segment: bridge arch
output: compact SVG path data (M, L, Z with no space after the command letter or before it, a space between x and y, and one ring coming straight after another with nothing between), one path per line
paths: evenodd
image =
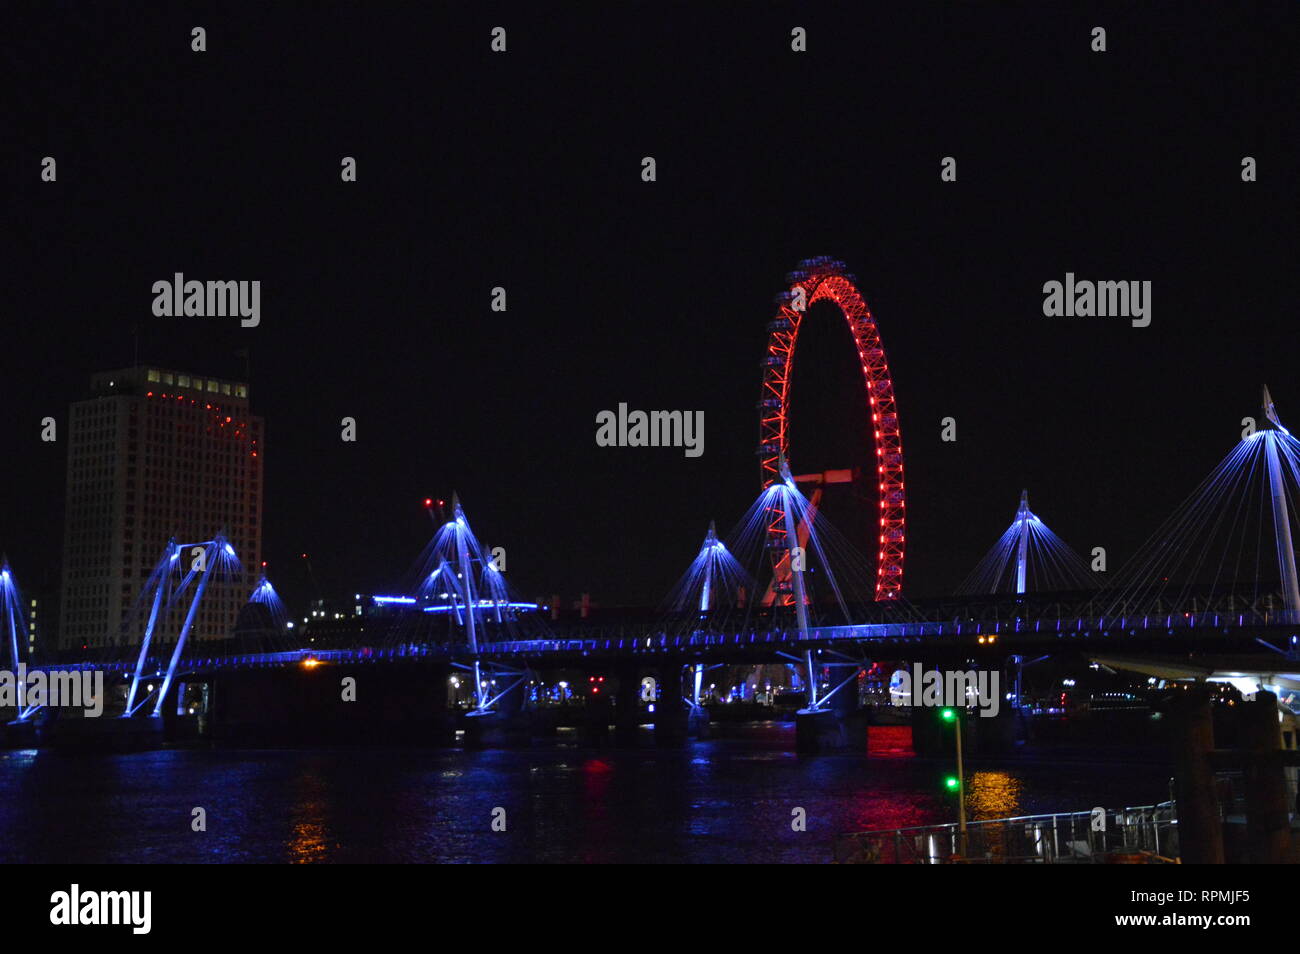
M833 302L844 316L857 349L872 428L877 471L878 529L875 599L892 601L901 595L905 533L905 503L901 438L893 385L878 328L854 278L839 261L826 257L806 259L787 278L790 287L776 298L777 312L768 325L768 340L759 405L760 427L759 455L764 489L781 478L781 463L788 458L791 372L800 326L809 306L824 300Z

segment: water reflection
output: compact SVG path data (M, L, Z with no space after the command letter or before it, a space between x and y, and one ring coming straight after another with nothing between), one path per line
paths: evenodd
M955 807L936 783L947 763L906 756L901 734L873 730L872 756L795 756L792 726L765 723L676 749L586 750L556 745L513 751L374 749L250 751L182 749L124 755L71 757L29 752L0 754L0 862L610 862L826 862L836 833L954 821ZM1079 809L1098 804L1139 804L1165 798L1168 769L1158 765L1045 765L1028 763L976 770L968 778L971 818ZM193 805L207 810L208 832L193 833L189 823ZM507 831L491 830L493 808L507 809ZM795 807L806 812L807 832L791 830Z
M303 863L327 860L328 846L325 835L326 829L324 825L318 822L299 822L294 825L293 836L288 845L290 860L296 863Z
M966 791L966 803L968 815L972 820L1011 817L1021 814L1020 801L1021 781L1007 771L977 771L971 774Z

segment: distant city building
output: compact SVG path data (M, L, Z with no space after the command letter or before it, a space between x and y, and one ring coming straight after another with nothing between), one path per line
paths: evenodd
M40 600L36 597L31 597L26 600L28 604L25 608L27 615L27 652L29 660L34 655L39 637L44 635L45 618L37 612L40 608Z
M90 398L73 404L67 429L68 462L59 645L62 649L140 642L149 610L138 607L137 600L170 537L182 544L204 542L224 532L242 564L242 571L232 582L209 581L190 639L225 638L260 575L263 490L263 420L250 413L247 383L143 366L92 375ZM154 628L157 639L175 641L187 604L177 606Z

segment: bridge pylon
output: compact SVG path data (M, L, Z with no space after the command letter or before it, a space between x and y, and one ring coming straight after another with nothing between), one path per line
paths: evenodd
M172 563L179 557L179 550L175 538L171 537L165 547L159 562L145 587L153 586L154 590L149 617L147 621L123 713L123 718L132 716L137 709L135 701L143 678L147 659L167 583L167 577L172 570Z
M504 566L498 567L495 557L489 558L472 531L458 494L453 493L450 518L439 527L431 544L417 589L409 599L418 613L445 613L453 630L453 641L462 637L468 659L452 665L473 675L472 716L482 716L499 712L508 716L520 701L527 677L526 667L507 667L482 660L485 648L500 638L501 628L514 626L516 610L525 605L512 602L503 576ZM493 677L505 677L506 683L503 689Z
M1288 493L1283 472L1282 457L1284 439L1292 439L1289 431L1282 425L1267 385L1262 387L1262 410L1264 419L1255 434L1264 444L1268 489L1274 526L1274 533L1284 608L1290 623L1300 622L1300 583L1297 578L1297 569L1288 502Z
M11 668L15 673L21 660L19 647L26 643L26 638L20 640L19 632L25 630L21 623L23 612L19 590L6 556L0 559L0 612L4 627Z
M784 489L781 499L786 546L790 560L790 573L797 624L801 639L807 639L809 626L804 570L805 560L796 559L796 554L801 552L792 498L797 491L788 464L782 454L780 461L780 483L775 485ZM811 649L805 649L805 671L807 679L808 710L818 709L817 682Z
M1016 581L1016 594L1024 594L1026 590L1026 583L1030 522L1033 516L1029 509L1027 489L1023 489L1016 518L1018 543L1017 548Z
M1042 519L1030 509L1027 488L1021 492L1014 520L956 591L966 594L994 594L1009 591L1022 597L1033 590L1088 589L1094 585L1090 571L1083 559L1048 528Z

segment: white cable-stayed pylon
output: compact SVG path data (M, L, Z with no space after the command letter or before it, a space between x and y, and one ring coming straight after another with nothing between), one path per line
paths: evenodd
M1029 509L1028 493L1026 489L1022 494L1015 518L1007 529L958 588L960 594L981 594L1045 592L1085 589L1094 586L1094 580L1086 562Z
M1300 446L1281 423L1266 384L1262 393L1264 421L1254 436L1262 442L1267 466L1268 486L1284 608L1290 622L1300 621L1300 584L1297 579L1296 557L1291 527L1291 520L1287 476L1284 472L1284 462L1289 465L1291 484L1295 486L1300 469L1297 465L1297 450Z
M23 661L22 650L26 648L27 644L23 622L24 614L21 596L17 582L6 559L1 559L0 564L0 622L4 629L5 655L9 656L10 670L17 672L19 664Z
M1263 388L1260 420L1252 420L1238 443L1122 568L1113 587L1108 588L1107 614L1198 612L1213 606L1220 612L1261 612L1287 622L1300 622L1300 597L1293 525L1300 521L1300 443L1282 423L1267 387Z
M702 617L714 611L736 606L753 585L752 579L722 541L717 538L715 522L710 522L707 534L696 557L674 587L667 600L669 608L678 613L696 611Z
M671 592L667 601L670 610L677 614L690 614L689 628L695 630L716 614L720 621L727 619L730 611L744 601L746 593L752 586L752 580L741 565L717 536L715 523L711 521L705 538L697 555ZM698 708L700 704L704 666L699 662L692 666L692 693L688 704Z

